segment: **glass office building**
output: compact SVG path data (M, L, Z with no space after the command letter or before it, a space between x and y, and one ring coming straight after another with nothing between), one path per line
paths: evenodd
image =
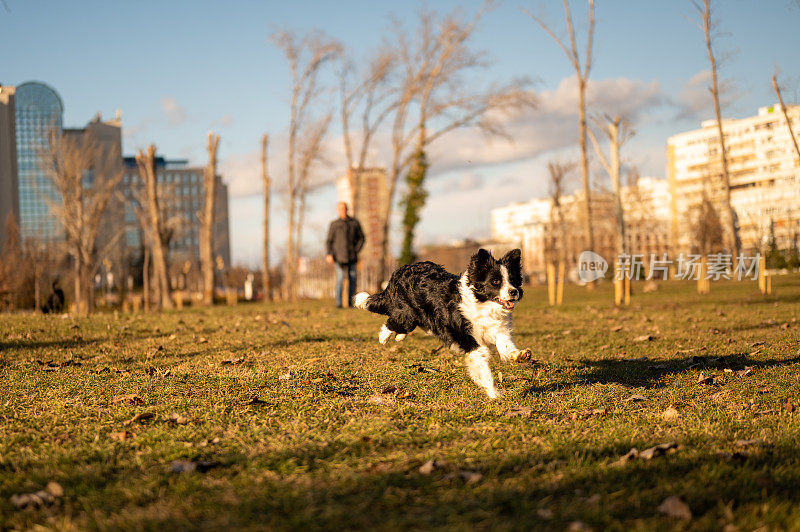
M186 160L169 160L162 157L156 157L156 176L160 205L164 219L172 232L169 247L171 260L197 262L199 258L200 225L197 214L204 208L205 195L204 184L204 167L191 167ZM125 173L121 186L125 200L125 242L130 256L135 256L142 245L142 234L136 210L140 200L144 198L144 185L138 173L138 167L134 157L124 157ZM227 184L223 183L220 176L216 176L215 220L213 237L214 245L213 253L215 257L220 257L226 266L230 265L229 224L228 217L228 193Z
M54 128L61 131L63 118L63 105L60 97L51 87L39 82L26 82L16 87L15 104L16 138L18 173L19 207L20 228L22 239L34 239L45 243L63 240L63 229L56 219L51 215L48 201L59 201L58 194L40 163L40 151L47 139L49 131Z

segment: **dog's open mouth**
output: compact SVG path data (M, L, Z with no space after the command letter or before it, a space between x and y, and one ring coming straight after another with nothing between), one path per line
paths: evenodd
M516 304L516 300L507 300L499 298L496 298L495 301L496 302L501 305L504 309L509 310L513 310Z

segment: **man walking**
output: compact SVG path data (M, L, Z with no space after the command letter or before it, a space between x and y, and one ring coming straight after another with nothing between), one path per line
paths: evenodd
M349 216L346 202L339 202L337 206L338 218L330 224L327 240L327 262L336 264L336 281L335 292L336 304L337 308L342 308L342 296L344 277L348 276L348 306L352 306L356 290L356 269L358 254L364 245L365 239L360 223L356 219Z

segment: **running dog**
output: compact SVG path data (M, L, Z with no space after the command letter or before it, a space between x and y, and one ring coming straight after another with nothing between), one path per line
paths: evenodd
M452 350L465 354L468 374L493 400L498 396L489 364L491 356L490 346L494 345L503 361L525 362L532 357L529 349L520 350L514 343L512 328L512 313L517 303L523 297L520 249L511 250L498 261L486 249L480 249L472 258L466 271L460 275L453 274L433 262L420 262L404 266L394 271L384 291L371 295L364 292L355 295L355 307L386 316L387 320L380 330L378 337L381 344L385 344L393 333L400 342L409 333L418 327L432 334Z

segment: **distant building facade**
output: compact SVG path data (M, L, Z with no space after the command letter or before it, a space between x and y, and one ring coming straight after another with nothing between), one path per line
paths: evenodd
M387 215L388 196L387 175L385 168L350 168L346 174L337 180L337 189L339 201L347 202L353 217L359 220L365 235L365 244L359 256L360 263L369 267L375 266L380 263L383 240L383 223ZM354 206L353 186L357 189L356 201Z
M533 199L524 203L517 203L491 210L492 241L507 242L521 247L524 273L535 279L541 279L549 263L565 261L568 268L575 266L581 252L587 249L585 229L585 201L583 193L578 192L560 197L560 210L555 208L552 199ZM646 264L652 254L661 255L669 252L669 195L666 181L647 177L638 180L636 184L621 188L624 217L626 224L626 249L629 253L642 254ZM617 255L618 242L614 195L596 191L591 197L594 244L592 251L598 253L611 263Z
M16 87L15 100L16 151L17 159L20 232L23 240L34 239L44 243L58 242L64 239L63 229L50 211L47 201L60 202L60 197L40 162L41 156L40 151L45 144L50 130L62 131L64 107L61 98L53 88L41 82L26 82Z
M757 115L741 119L724 119L722 126L726 141L727 158L731 189L731 203L736 214L742 251L752 253L759 250L763 252L769 238L774 233L778 248L785 250L796 244L800 227L800 165L780 105L759 108ZM725 193L716 120L702 121L701 128L669 137L667 144L667 174L671 196L671 235L678 251L691 251L694 245L693 238L697 210L705 196L714 206L725 229L728 224L728 212L724 202ZM800 135L800 106L790 105L786 108L796 135Z
M19 227L19 205L17 159L16 152L15 87L7 86L0 86L0 250L5 244L6 233L4 225L10 215Z
M103 121L99 115L83 128L63 128L64 106L59 95L52 87L40 82L27 82L15 87L0 86L0 218L3 224L10 214L15 218L22 240L33 240L46 245L64 241L64 229L57 217L52 214L50 204L59 204L62 200L42 162L42 150L46 149L51 130L61 135L89 134L109 160L118 162L105 167L112 172L121 171L121 123L119 115L110 121ZM98 238L98 245L103 246L113 239L111 224L103 223ZM120 207L112 201L106 216L109 222L115 219L115 208Z
M172 235L169 244L171 263L181 264L187 261L193 264L199 264L199 242L200 224L197 213L203 209L205 194L203 182L204 176L204 167L190 167L187 160L169 160L158 156L156 160L157 173L156 173L160 207ZM139 175L137 164L134 157L124 157L125 173L121 186L125 201L124 211L126 252L132 260L141 255L143 236L137 211L143 201L144 185ZM223 183L220 176L216 176L215 224L213 234L214 258L220 257L225 267L231 266L229 232L228 189L227 184Z

